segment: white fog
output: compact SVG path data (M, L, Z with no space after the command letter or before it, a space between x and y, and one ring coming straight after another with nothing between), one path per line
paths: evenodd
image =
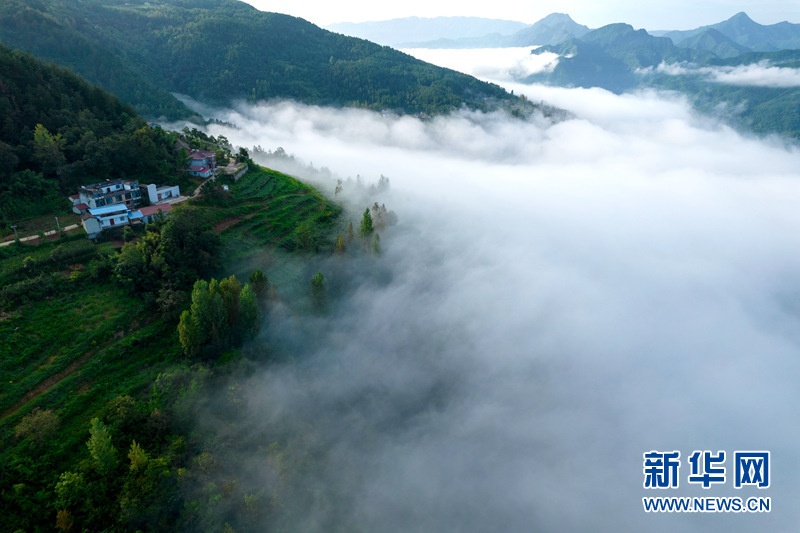
M695 114L685 100L652 92L619 96L597 89L562 89L514 84L510 69L529 73L548 66L515 49L503 57L461 51L450 53L450 65L570 112L574 117L559 123L466 111L425 121L358 110L338 110L283 102L215 111L214 116L237 127L213 125L207 129L241 147L282 148L302 163L369 182L388 175L392 190L375 198L398 214L399 224L382 235L382 267L391 272L389 283L366 282L337 303L327 325L318 325L321 341L298 347L298 363L269 366L244 383L248 405L247 426L267 432L297 418L309 423L331 452L315 482L349 503L349 528L365 531L789 531L797 522L798 424L792 412L800 400L800 175L800 151L778 140L748 138L715 121ZM682 462L694 450L771 450L773 483L768 491L717 486L710 490L685 485L671 492L643 490L642 454L651 450L680 450ZM648 514L642 510L642 496L771 496L771 514ZM323 504L296 518L290 530L324 531L329 509ZM289 339L292 323L273 320L266 334ZM348 215L356 224L365 205L354 205Z

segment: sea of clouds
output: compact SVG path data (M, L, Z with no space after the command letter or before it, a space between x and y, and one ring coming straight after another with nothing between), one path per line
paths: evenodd
M336 524L366 531L780 531L797 524L800 427L794 414L800 395L800 150L777 139L753 139L693 112L685 100L652 92L620 96L596 89L566 89L516 85L507 71L489 77L518 93L570 110L574 118L553 124L541 117L521 121L500 113L459 112L430 120L279 102L214 111L214 116L237 126L209 126L237 146L277 148L342 177L391 178L391 190L374 198L398 213L400 224L382 234L383 254L373 267L388 272L378 283L367 275L339 297L325 323L272 319L265 336L293 346L297 361L263 368L243 384L248 426L259 432L284 431L297 420L312 428L329 452L313 486L347 505L320 504L295 517L292 530L324 531ZM768 490L733 489L730 460L728 483L707 490L687 484L688 456L693 450L771 450L773 482ZM645 514L642 496L771 496L774 510L768 514ZM681 450L680 489L643 490L643 452ZM502 59L476 55L471 72L492 72L492 65L519 66L514 56ZM353 205L347 216L356 221L366 205ZM313 328L314 343L291 330ZM248 466L260 460L241 452Z
M697 75L715 83L739 86L748 86L778 88L789 88L800 87L800 69L774 66L767 61L757 63L735 66L705 67L691 67L680 64L661 64L655 70L656 72L669 75Z

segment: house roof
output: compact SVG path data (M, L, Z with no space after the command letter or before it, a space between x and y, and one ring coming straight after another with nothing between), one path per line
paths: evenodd
M165 203L166 204L161 204L143 207L138 211L142 213L142 216L149 216L155 214L160 210L164 213L171 212L172 208L171 204Z
M73 206L79 210L83 211L89 209L89 207L88 205L84 203L80 203Z
M171 204L166 203L152 206L143 207L136 211L132 212L128 215L130 219L137 219L153 215L159 212L166 213L170 212L172 208Z
M192 159L203 159L210 158L214 156L213 152L203 150L199 150L192 153L189 157Z
M97 190L112 186L118 185L128 185L133 188L134 186L138 187L138 181L134 180L118 179L112 180L106 180L105 182L101 182L80 187L82 189L93 190L97 189Z
M80 195L78 194L73 194L75 195L71 195L68 197L72 200L76 200L79 199Z
M116 213L128 211L128 207L123 204L116 204L95 208L89 209L89 213L93 215L100 216Z

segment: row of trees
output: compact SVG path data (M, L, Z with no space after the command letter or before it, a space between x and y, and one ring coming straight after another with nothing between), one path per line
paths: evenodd
M376 201L371 208L366 208L362 216L359 229L359 234L362 240L366 242L374 255L380 255L381 250L380 237L376 230L384 231L386 227L397 223L397 215L392 211L388 211L384 204L379 206ZM335 244L335 254L340 255L346 253L350 244L355 238L353 223L351 221L344 235L338 234Z
M191 296L191 308L181 314L178 330L181 345L185 354L189 356L201 355L208 358L218 355L226 348L239 345L256 334L259 327L260 315L256 293L247 282L243 285L232 275L218 282L212 278L211 283L201 279L195 282Z

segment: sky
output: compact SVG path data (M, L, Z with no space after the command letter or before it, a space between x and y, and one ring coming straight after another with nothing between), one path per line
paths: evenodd
M407 17L468 16L513 20L531 24L554 12L567 13L577 22L593 28L616 22L626 22L637 28L652 30L683 30L724 21L742 10L760 24L772 24L783 21L800 23L800 3L783 0L681 0L656 2L637 0L541 0L522 2L515 0L451 2L416 0L400 2L367 2L363 1L321 2L314 0L248 0L249 3L262 10L283 13L304 18L320 26L341 22L358 22L384 20Z
M381 231L382 257L356 254L345 262L320 256L293 282L275 260L255 256L281 294L303 298L312 274L322 271L331 290L331 311L323 320L300 319L288 311L271 314L262 335L274 345L291 347L292 362L258 368L236 385L237 396L229 414L198 413L198 424L235 448L228 456L259 491L279 491L288 516L285 529L299 531L683 531L791 531L800 520L798 477L800 427L795 412L800 400L800 210L800 150L777 139L742 135L714 119L696 114L683 98L649 91L618 96L603 90L521 86L496 68L539 68L519 63L519 50L475 54L463 50L458 65L570 111L572 118L552 124L540 116L518 121L502 113L460 112L426 121L353 109L330 109L281 101L212 111L224 124L210 124L209 132L244 147L284 148L294 162L253 153L257 161L307 179L331 196L337 176L345 180L340 200L356 225L365 206L378 201L397 213L399 224ZM772 486L734 490L729 458L727 484L706 489L686 483L692 451L770 450ZM641 508L644 496L772 497L773 507L769 514L648 514ZM643 488L643 454L652 451L681 451L680 487L656 491ZM296 469L291 474L270 465L263 443L278 441ZM390 190L364 196L364 187L385 174L391 181ZM216 406L232 401L226 388L211 402Z

